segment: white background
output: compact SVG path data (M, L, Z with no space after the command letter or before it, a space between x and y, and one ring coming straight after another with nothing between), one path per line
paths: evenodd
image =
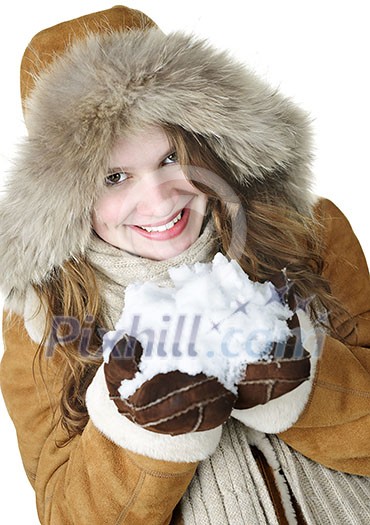
M370 110L369 95L370 91L369 56L370 42L368 6L366 1L273 0L247 1L230 0L226 2L191 0L176 2L169 0L132 0L126 5L142 10L152 17L164 31L183 30L206 37L216 46L229 49L233 55L249 65L263 77L297 102L310 113L314 121L316 158L313 168L315 179L315 192L331 199L346 213L370 261L369 208L369 164L368 159ZM3 6L0 36L1 89L0 150L1 182L10 164L15 144L25 132L20 107L18 80L19 66L23 50L36 32L49 26L87 13L105 9L116 4L112 1L88 1L65 0L61 2L28 1L20 0ZM25 476L18 452L15 433L0 396L0 498L0 521L8 525L24 523L34 525L38 523L32 491Z

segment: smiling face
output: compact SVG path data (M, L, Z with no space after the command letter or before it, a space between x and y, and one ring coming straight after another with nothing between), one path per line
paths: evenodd
M92 220L93 229L105 242L130 253L155 260L164 260L177 256L189 247L199 236L207 206L207 197L193 186L185 177L177 160L176 152L171 147L167 136L161 127L151 127L133 136L121 138L116 143L110 155L110 168L105 181L105 190L95 204Z

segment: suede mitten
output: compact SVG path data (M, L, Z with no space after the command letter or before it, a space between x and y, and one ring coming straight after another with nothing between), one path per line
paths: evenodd
M159 433L176 435L213 429L221 425L228 419L235 403L236 396L228 390L214 377L209 377L202 373L192 375L178 371L173 371L158 374L144 383L131 395L123 400L118 390L124 380L132 379L137 371L143 349L140 343L133 337L126 335L118 341L111 351L108 362L104 364L104 373L110 397L115 403L120 413L138 425L148 430Z
M236 409L245 409L264 404L295 389L310 377L310 355L303 347L302 342L301 331L297 315L295 314L288 322L289 327L292 331L293 335L284 343L274 343L268 358L269 359L248 364L245 375L238 385L238 397L235 406Z
M310 378L311 366L309 353L304 347L299 317L295 313L287 322L292 334L290 338L284 343L274 343L267 359L253 363L248 364L245 375L238 385L238 398L235 405L235 409L246 409L265 404L292 391ZM289 307L292 312L297 312L297 298L295 285L287 277L285 271L281 271L270 278L280 296L281 300Z

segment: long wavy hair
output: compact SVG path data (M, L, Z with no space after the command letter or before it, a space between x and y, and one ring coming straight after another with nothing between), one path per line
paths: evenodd
M320 221L312 215L301 213L282 199L275 201L262 183L256 183L247 190L239 186L234 177L230 176L230 167L211 150L205 139L178 127L166 125L164 129L177 154L178 161L185 174L194 185L208 196L208 209L214 223L220 251L230 258L236 260L252 280L264 281L284 270L287 279L294 284L295 294L303 300L308 298L311 317L339 338L332 321L343 312L341 306L331 293L329 285L322 275L323 267L323 233ZM68 261L43 285L37 288L38 295L47 307L46 329L44 339L40 345L38 355L41 360L41 350L52 330L55 316L73 317L83 328L88 318L90 336L88 352L81 353L80 348L83 330L80 337L70 342L61 342L54 348L62 362L63 386L60 402L60 413L61 423L67 434L66 443L76 435L81 434L89 419L85 402L86 391L102 361L100 346L99 327L104 327L101 302L93 268L83 256ZM206 179L202 180L202 170L220 177L238 198L238 202L228 202ZM232 228L238 222L238 217L246 221L246 237L242 238L241 233ZM323 321L322 312L331 312Z

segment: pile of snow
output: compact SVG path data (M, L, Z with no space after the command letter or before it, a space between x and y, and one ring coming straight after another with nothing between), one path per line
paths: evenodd
M140 341L144 349L138 372L133 379L124 381L119 391L123 398L129 396L146 381L159 373L177 370L193 375L202 372L209 376L216 376L223 385L234 393L248 363L267 358L272 342L284 342L291 334L286 322L293 314L287 305L283 304L272 282L252 282L237 263L218 252L211 263L197 263L191 266L186 265L168 270L174 287L161 287L152 282L136 283L127 287L125 295L125 307L114 331L106 332L103 341L104 361L108 361L110 353L116 342L125 334L131 335Z

